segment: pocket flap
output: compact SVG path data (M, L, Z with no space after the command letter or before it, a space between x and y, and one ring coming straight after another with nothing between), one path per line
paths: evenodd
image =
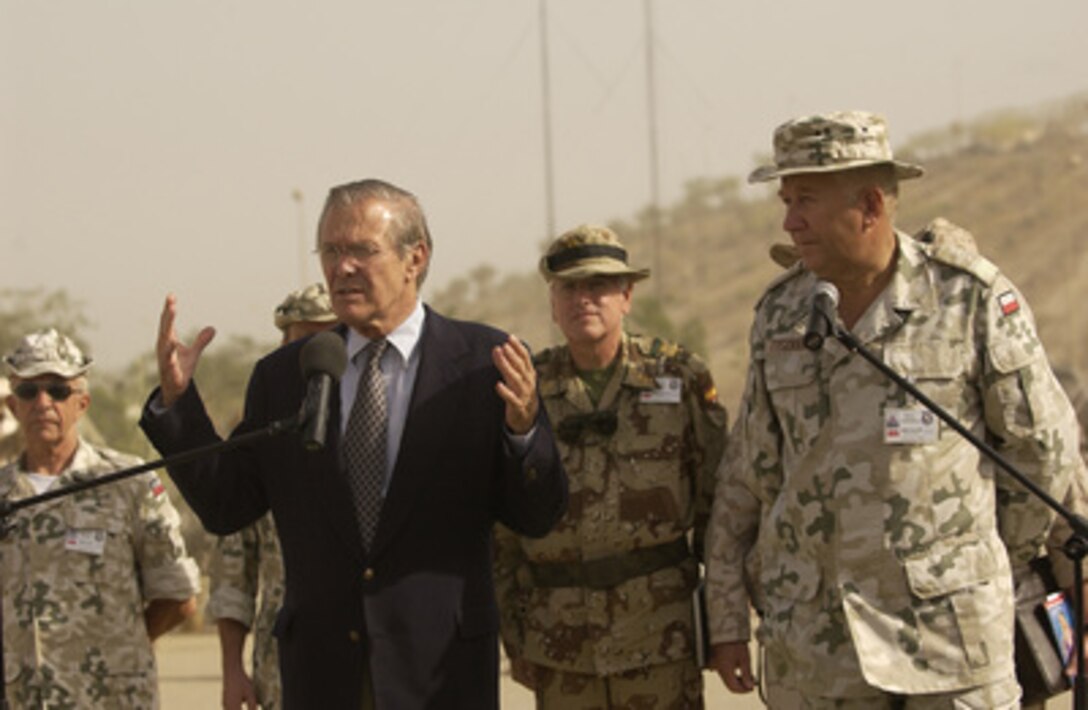
M958 538L936 543L924 554L904 560L905 569L911 591L918 597L926 599L948 594L958 590L970 587L993 578L1000 569L997 553L991 544L976 538Z

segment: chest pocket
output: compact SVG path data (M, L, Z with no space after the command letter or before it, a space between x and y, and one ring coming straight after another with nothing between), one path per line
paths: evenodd
M763 362L764 379L767 392L784 438L784 444L796 453L804 452L813 446L829 413L829 406L820 381L816 356L808 351L788 351L779 353L770 352Z
M126 522L115 518L105 512L91 511L77 507L66 513L66 538L64 544L64 556L68 564L67 569L75 580L113 587L132 584L136 575L132 541Z
M693 484L690 467L685 461L688 418L683 402L640 402L638 392L626 393L618 411L617 430L612 440L619 476L618 514L620 519L637 524L680 523L687 519L691 506Z
M968 347L962 343L951 343L931 341L906 344L890 344L885 347L884 358L887 365L917 386L920 391L958 419L975 408L977 397L974 388L965 387L964 383L969 374L967 364L971 360ZM895 387L896 394L887 406L911 406L916 403L904 392Z

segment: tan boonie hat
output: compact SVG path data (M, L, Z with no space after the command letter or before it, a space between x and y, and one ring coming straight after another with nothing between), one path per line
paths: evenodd
M892 164L895 168L897 177L902 180L921 176L924 171L920 166L895 160L888 138L887 124L881 116L869 112L853 111L808 116L791 120L779 126L774 133L774 164L758 168L749 175L749 183L764 182L791 174L832 172L879 164Z
M539 270L547 281L584 279L593 276L626 276L633 282L647 278L650 273L649 269L633 269L627 265L628 253L614 232L606 227L594 225L581 225L555 238L540 261Z
M85 356L75 343L69 338L51 328L30 334L21 339L14 350L5 356L4 360L12 374L24 380L46 374L54 374L67 379L74 378L86 372L92 364L92 358Z
M274 321L277 328L284 331L292 324L303 322L332 322L338 318L332 310L330 298L324 283L315 283L303 289L291 292L280 305L275 308Z

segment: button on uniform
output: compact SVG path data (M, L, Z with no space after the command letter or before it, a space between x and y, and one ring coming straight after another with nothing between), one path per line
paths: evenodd
M363 579L368 582L373 580L375 576L375 572L373 568L367 567L363 573Z

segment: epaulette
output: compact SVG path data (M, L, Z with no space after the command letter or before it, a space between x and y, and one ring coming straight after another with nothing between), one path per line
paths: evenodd
M558 348L552 347L534 353L532 359L534 366L538 368L551 362L554 358Z
M142 463L142 459L133 455L120 452L115 450L100 446L92 446L97 454L105 461L119 469L127 468L138 465Z
M913 236L920 243L924 252L933 260L972 274L986 285L991 285L1000 273L998 267L978 253L974 238L968 231L942 218L937 218Z
M657 337L653 337L638 335L630 335L629 337L641 354L650 358L673 358L680 352L681 348L679 344Z
M805 272L805 268L802 262L799 260L770 281L755 304L755 308L759 308L763 301L770 293L783 284L795 278Z

